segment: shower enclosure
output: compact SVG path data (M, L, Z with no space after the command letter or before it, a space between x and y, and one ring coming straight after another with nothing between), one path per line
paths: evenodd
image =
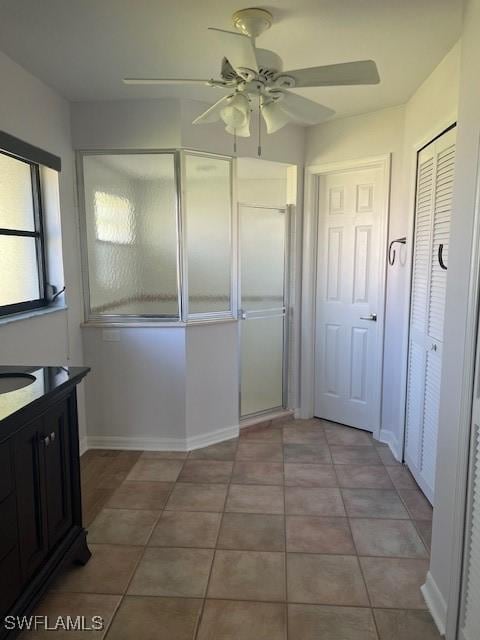
M286 375L288 283L287 275L289 222L287 208L237 203L236 158L187 150L131 151L104 150L79 152L78 157L79 198L82 211L82 247L86 321L103 325L147 325L163 328L239 320L240 416L246 416L284 407L286 403ZM255 202L253 195L246 200Z

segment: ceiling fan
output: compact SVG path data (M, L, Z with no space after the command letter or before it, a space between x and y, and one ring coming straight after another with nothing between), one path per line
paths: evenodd
M124 78L123 83L131 85L204 85L225 90L229 92L194 120L193 124L209 123L223 120L227 132L236 136L250 137L250 122L252 107L257 103L266 125L267 133L274 133L291 121L305 125L317 124L332 115L335 111L288 90L293 88L350 85L377 84L380 80L375 61L365 60L286 71L282 71L282 60L274 52L256 47L255 39L272 25L273 17L268 10L256 8L241 9L233 14L233 24L239 32L232 32L212 27L208 30L215 36L226 55L222 61L220 79Z

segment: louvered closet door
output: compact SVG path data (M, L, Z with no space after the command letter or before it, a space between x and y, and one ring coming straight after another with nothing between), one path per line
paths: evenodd
M438 429L444 312L447 271L441 265L448 266L448 253L455 153L455 129L451 129L420 152L418 159L414 249L412 280L407 395L405 460L428 499L433 503L434 497L435 469Z

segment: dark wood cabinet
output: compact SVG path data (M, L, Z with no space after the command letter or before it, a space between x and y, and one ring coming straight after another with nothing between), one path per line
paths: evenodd
M44 419L42 439L44 446L44 465L48 543L50 549L65 535L72 524L71 462L70 430L68 404L64 402L56 405L45 415Z
M14 440L14 458L17 510L18 540L21 572L23 580L27 581L43 561L48 551L46 506L45 485L43 480L44 472L44 454L41 439L43 431L43 419L39 418L29 424L19 431Z
M22 616L30 613L49 584L68 562L84 563L91 557L86 542L86 532L82 526L77 414L75 385L69 387L38 405L35 411L26 412L26 420L12 424L11 436L0 443L0 639L16 637L16 633L5 629L2 621L5 616Z

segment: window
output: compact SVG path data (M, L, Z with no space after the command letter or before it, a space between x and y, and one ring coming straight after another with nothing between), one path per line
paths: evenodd
M46 289L45 252L40 193L39 165L0 151L0 316L41 307L47 304Z
M101 191L95 191L94 198L96 235L97 240L117 244L133 244L135 239L132 221L133 217L132 204L128 198L118 196L114 194Z

